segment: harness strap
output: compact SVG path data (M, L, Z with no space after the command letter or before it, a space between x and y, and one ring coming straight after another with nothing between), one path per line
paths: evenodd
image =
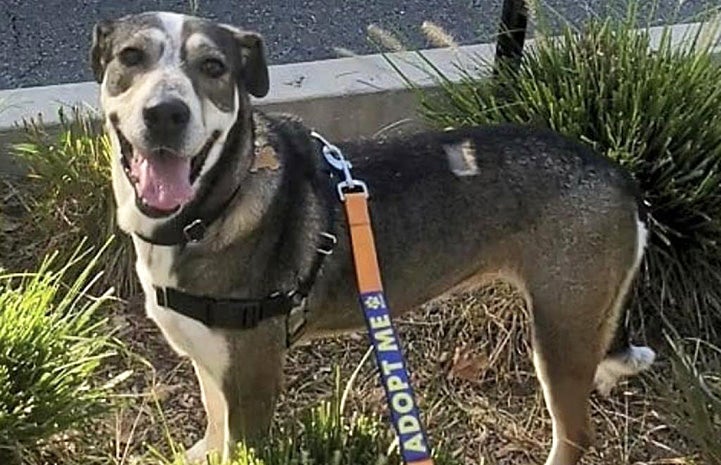
M401 455L406 465L433 465L429 444L420 416L399 340L392 324L389 308L383 290L367 200L367 191L344 193L345 210L348 222L361 306L363 310L385 394L391 413L391 419L399 439Z
M326 257L332 253L338 240L332 233L322 232L316 247L316 254L308 272L304 278L299 280L295 289L285 292L275 292L266 297L257 299L219 298L192 294L170 287L154 286L156 301L159 306L168 308L202 323L211 328L236 329L250 329L256 327L262 320L282 316L286 316L286 343L289 348L301 333L306 321L306 299L314 283Z
M155 287L156 298L158 305L169 308L183 315L194 319L209 327L218 327L228 329L248 329L256 327L263 320L288 314L294 306L300 303L293 295L277 293L262 299L228 299L199 296L186 293L173 288Z

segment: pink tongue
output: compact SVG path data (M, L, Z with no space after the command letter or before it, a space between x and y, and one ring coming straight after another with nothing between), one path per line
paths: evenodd
M187 202L192 198L193 192L189 179L190 173L190 158L173 156L141 155L136 153L131 164L131 174L137 179L136 188L138 195L146 204L155 209L169 211Z

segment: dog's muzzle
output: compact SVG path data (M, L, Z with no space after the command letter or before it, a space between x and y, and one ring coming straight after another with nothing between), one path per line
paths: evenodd
M220 131L214 131L203 146L194 156L190 157L166 148L161 148L146 150L133 145L120 129L119 124L111 119L120 143L120 161L127 178L134 188L136 199L136 204L143 214L155 218L167 216L176 212L192 200L197 189L196 183L210 151L220 135Z

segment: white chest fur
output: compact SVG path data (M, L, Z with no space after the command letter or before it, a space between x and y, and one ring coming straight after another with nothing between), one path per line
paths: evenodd
M181 355L188 356L197 364L201 366L215 379L222 379L229 356L227 342L220 332L211 330L200 322L184 316L170 309L158 306L155 297L154 286L164 286L173 287L177 285L177 280L172 271L173 259L175 247L152 246L134 237L135 248L137 253L136 270L145 295L145 306L147 314L160 328L174 350Z

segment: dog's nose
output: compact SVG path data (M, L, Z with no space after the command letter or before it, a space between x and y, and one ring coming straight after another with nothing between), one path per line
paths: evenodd
M182 100L176 98L165 100L153 106L143 109L143 117L147 128L153 132L174 132L184 129L190 118L190 109Z

